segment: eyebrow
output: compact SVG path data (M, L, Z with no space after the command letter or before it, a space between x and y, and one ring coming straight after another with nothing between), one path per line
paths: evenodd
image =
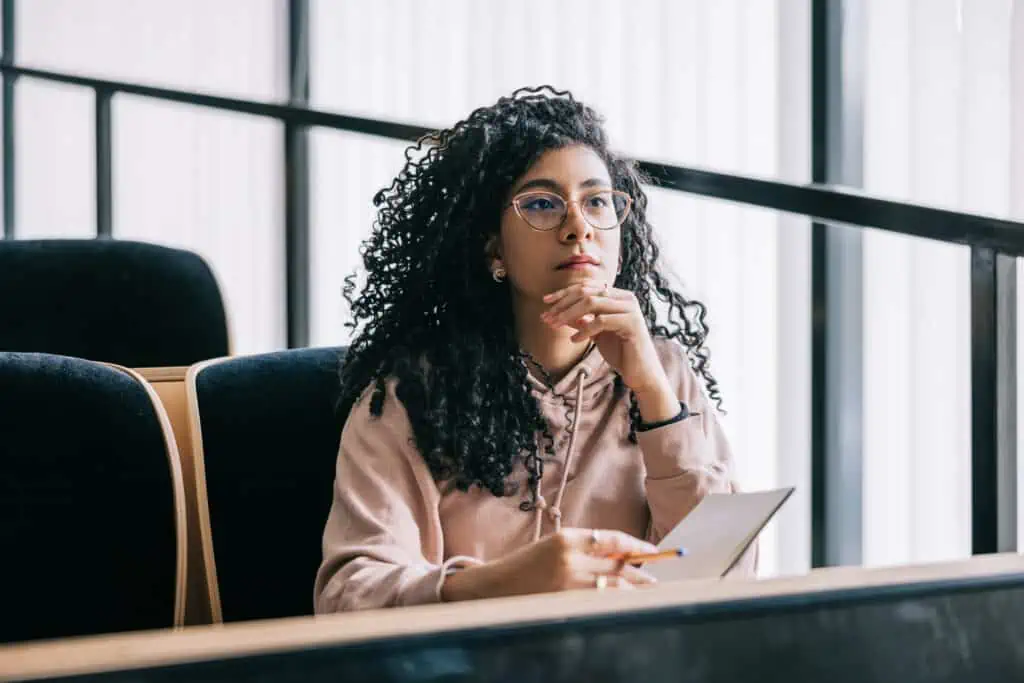
M526 182L516 190L514 194L518 194L531 189L545 189L557 192L562 192L563 188L557 181L549 178L538 178ZM610 183L603 179L594 177L586 180L580 183L579 187L583 189L588 189L594 187L610 187Z

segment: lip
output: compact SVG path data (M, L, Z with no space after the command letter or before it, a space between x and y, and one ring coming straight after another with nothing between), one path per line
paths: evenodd
M556 268L558 270L582 268L596 266L600 266L600 261L596 258L586 254L582 254L573 256L561 262Z

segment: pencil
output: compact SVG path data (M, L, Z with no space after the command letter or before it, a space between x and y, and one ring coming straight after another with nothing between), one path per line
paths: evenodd
M686 555L686 548L677 548L651 553L621 553L609 556L609 558L625 562L631 564L641 563L681 557Z

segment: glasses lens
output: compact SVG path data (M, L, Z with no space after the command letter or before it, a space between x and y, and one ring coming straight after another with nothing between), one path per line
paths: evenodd
M626 218L629 208L629 199L625 194L608 190L602 190L588 195L581 201L581 207L591 225L601 229L609 229L617 227Z
M566 203L560 196L548 193L532 193L523 195L517 199L517 204L520 214L530 225L539 230L553 230L561 224L566 214Z

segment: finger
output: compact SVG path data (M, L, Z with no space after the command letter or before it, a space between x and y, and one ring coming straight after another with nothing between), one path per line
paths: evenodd
M563 528L560 533L572 549L596 556L612 555L622 553L640 553L657 552L657 547L652 544L617 530L597 530L574 528Z
M657 582L654 576L642 569L628 564L623 560L611 557L600 557L580 553L571 559L573 571L577 573L582 572L591 574L622 577L631 583L638 585L649 585Z
M629 311L629 305L624 301L611 299L606 297L588 294L558 313L549 315L546 321L551 325L555 327L566 324L572 324L587 314L605 314L624 313Z
M655 583L655 579L641 569L627 565L620 560L604 557L597 557L581 553L577 553L575 557L571 558L571 565L574 574L604 575L610 577L620 577L632 583L647 585Z
M563 293L554 300L550 302L553 305L545 312L550 315L556 315L586 296L592 296L600 294L604 291L603 286L595 283L581 283L562 290Z
M628 301L634 300L635 296L633 291L616 288L608 288L606 295L609 297L617 300Z
M577 552L570 558L571 566L575 574L598 575L619 575L624 564L619 560L591 555L584 552Z
M637 586L632 583L623 576L612 574L598 574L582 571L574 573L564 588L569 589L597 589L600 585L599 577L604 577L603 581L605 590L636 590Z
M634 294L627 290L609 290L610 294L602 289L595 293L590 292L583 294L583 299L590 298L596 303L597 312L623 312L640 313ZM572 319L572 311L568 310L573 303L573 297L566 297L560 304L561 313L560 317L564 323L576 327L580 326L573 324L579 321ZM586 315L580 318L585 319Z
M635 590L637 586L624 577L619 575L607 575L605 579L605 585L607 590ZM596 576L591 579L591 585L597 585L597 581Z
M593 317L588 321L581 321L581 324L573 325L578 331L570 338L574 342L581 342L602 332L611 332L627 330L632 326L633 315L629 313L620 313L618 314L601 314Z
M619 574L629 583L635 585L651 585L657 583L657 579L642 569L628 565L624 565Z
M632 292L628 290L614 288L610 283L594 280L586 280L545 295L542 300L546 303L551 304L563 301L572 295L582 295L586 293L600 293L610 298L628 300L634 296Z
M590 283L590 281L583 281L585 282L576 283L567 287L555 291L548 294L543 297L543 301L550 304L560 300L564 297L574 292L576 292Z
M639 584L621 575L614 575L609 577L608 583L609 588L614 588L618 590L636 590L639 585L648 585L646 584Z

